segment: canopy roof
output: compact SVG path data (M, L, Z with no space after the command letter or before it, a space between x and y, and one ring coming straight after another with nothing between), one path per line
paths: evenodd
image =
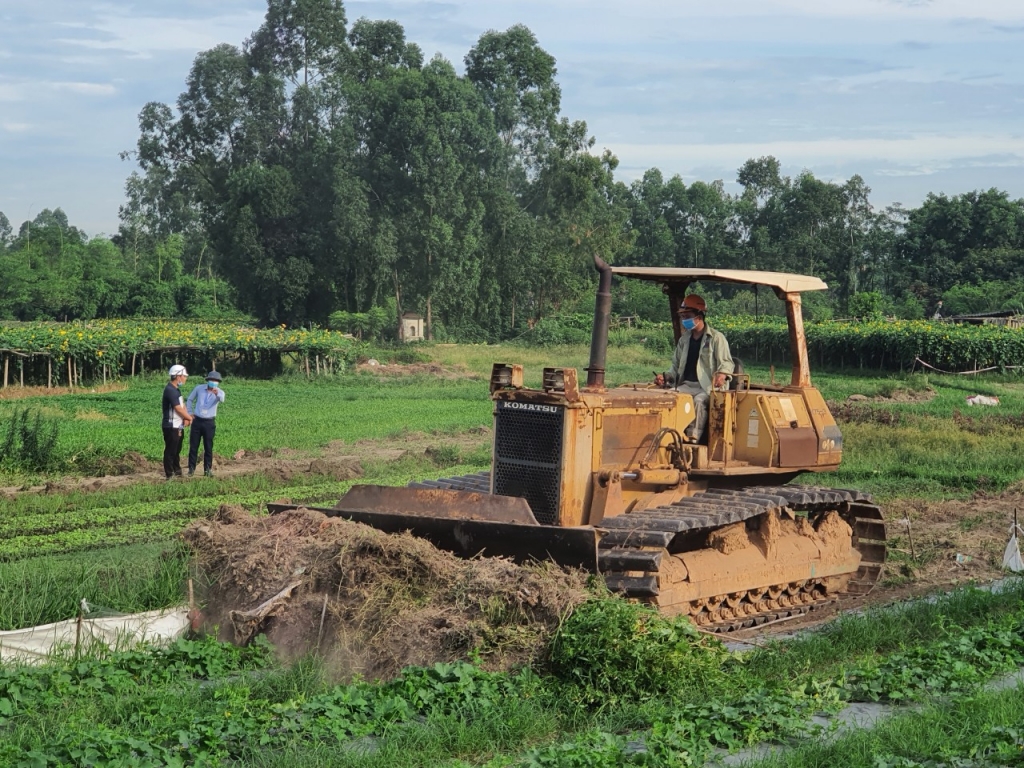
M816 277L785 273L745 270L638 267L612 266L612 272L617 275L667 284L687 284L697 281L722 282L755 285L764 285L785 293L792 293L827 289L827 283Z

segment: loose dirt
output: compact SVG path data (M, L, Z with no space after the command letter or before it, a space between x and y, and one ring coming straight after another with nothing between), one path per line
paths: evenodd
M288 659L317 647L334 661L340 676L389 677L406 665L423 665L480 655L489 668L507 668L537 659L563 613L586 598L586 575L545 564L527 568L496 557L464 561L408 534L395 536L304 508L274 517L253 517L240 508L223 508L214 521L198 521L184 534L212 582L206 595L208 623L220 627L221 638L243 642L263 631ZM868 597L847 600L796 619L728 635L737 639L753 639L821 624L840 611L887 604L954 588L967 583L987 583L1005 576L1001 562L1015 508L1024 509L1024 487L999 495L979 495L969 500L931 502L914 500L892 502L886 510L890 555L883 577ZM288 596L271 599L293 586Z
M318 649L342 680L357 674L370 679L394 677L403 667L478 657L488 669L506 669L538 660L551 634L567 611L587 598L585 573L562 570L550 564L522 566L502 558L461 559L409 534L388 535L370 527L302 508L273 516L254 517L239 507L224 506L213 521L196 521L182 536L195 551L199 566L210 577L203 610L207 627L218 627L220 638L244 643L262 631L287 660Z
M1024 525L1024 487L1015 487L1004 493L993 495L980 493L968 500L928 501L909 499L890 502L884 506L887 532L888 559L880 581L867 597L843 600L836 606L815 611L805 616L754 630L744 630L734 634L738 638L753 638L820 624L841 611L889 604L934 593L944 592L969 583L987 584L1008 575L1001 567L1003 554L1008 541L1015 508L1021 511L1021 521Z

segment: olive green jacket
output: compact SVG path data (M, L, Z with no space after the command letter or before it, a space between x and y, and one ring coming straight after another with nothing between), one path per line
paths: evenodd
M710 394L715 373L732 374L736 368L725 336L705 323L705 330L699 341L701 347L697 364L697 373L699 382L704 391ZM666 375L666 383L674 386L682 383L682 378L692 337L691 332L685 332L680 338L673 356L671 372Z

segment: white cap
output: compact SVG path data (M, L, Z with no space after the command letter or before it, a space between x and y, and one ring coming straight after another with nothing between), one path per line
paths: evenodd
M188 376L186 368L181 365L177 364L171 366L169 370L169 377L173 378L179 376Z

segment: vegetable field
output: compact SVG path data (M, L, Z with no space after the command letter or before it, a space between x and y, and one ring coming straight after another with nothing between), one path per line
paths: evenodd
M1024 663L1024 617L1020 587L997 595L967 590L924 607L876 612L835 623L818 636L770 645L743 656L725 651L716 640L698 635L685 619L665 619L647 609L615 600L595 599L573 612L554 636L552 661L540 668L509 673L486 671L468 662L407 669L392 682L332 684L325 661L312 658L284 668L259 641L244 649L205 640L183 640L166 649L57 661L43 668L0 668L0 757L7 765L204 766L255 765L432 766L701 766L716 753L772 741L815 740L814 714L838 712L849 701L912 701L924 706L908 717L916 737L901 740L881 736L862 762L847 752L841 764L862 765L925 766L941 747L966 758L984 756L992 761L959 764L1019 766L1022 741L1018 728L1024 704L1020 691L982 693L982 684ZM911 650L900 650L887 630L903 624ZM964 718L960 728L936 729L959 711ZM832 748L828 744L795 751L794 758ZM828 659L810 667L806 662L823 653ZM863 741L872 737L863 732L845 738Z

